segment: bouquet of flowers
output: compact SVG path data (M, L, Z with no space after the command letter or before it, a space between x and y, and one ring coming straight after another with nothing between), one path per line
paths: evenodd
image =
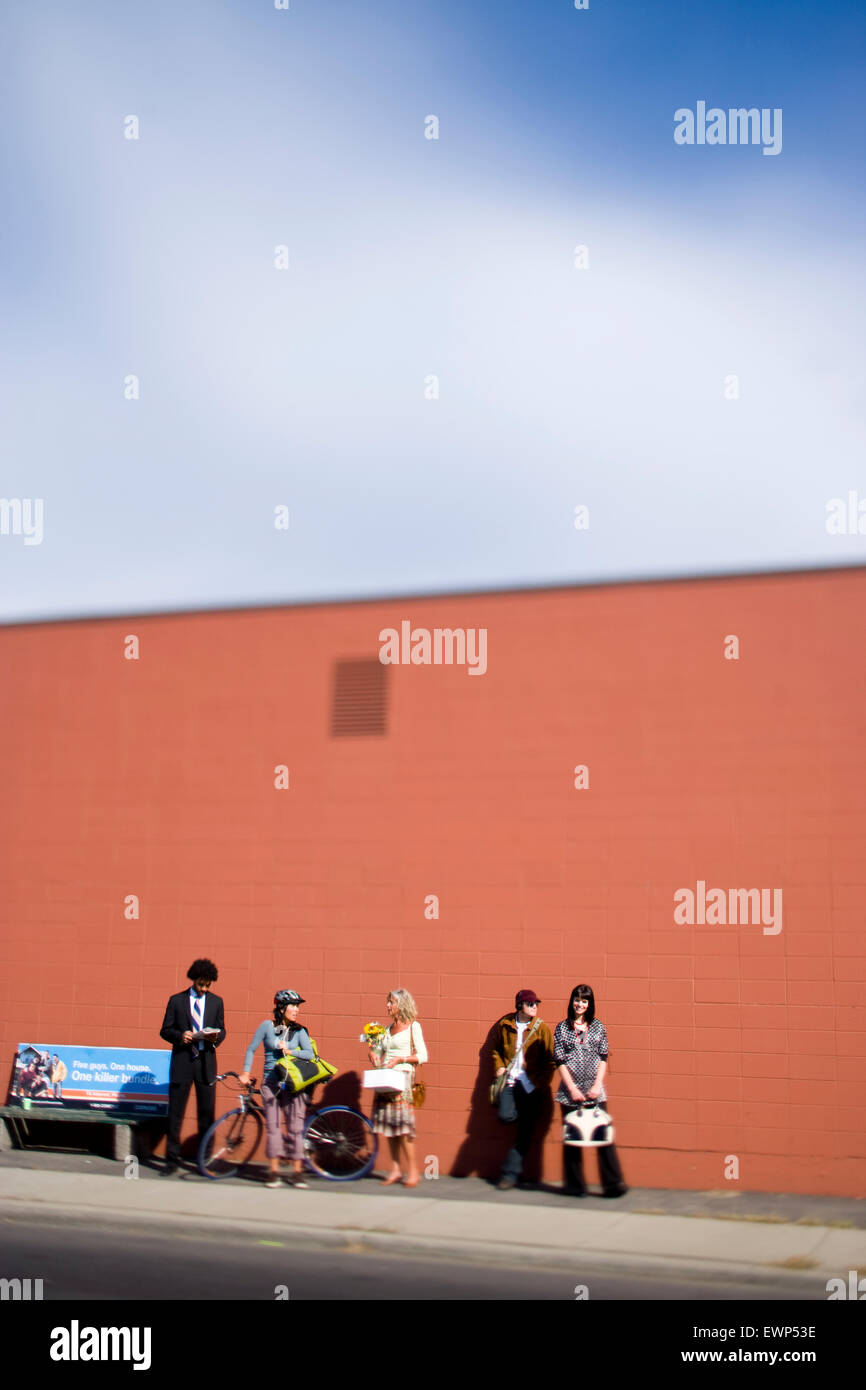
M371 1047L379 1047L384 1036L387 1031L387 1027L377 1022L370 1022L365 1025L363 1032L360 1036L359 1041L366 1044Z

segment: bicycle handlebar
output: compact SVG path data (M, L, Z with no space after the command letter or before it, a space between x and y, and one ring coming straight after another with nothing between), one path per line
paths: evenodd
M239 1080L239 1074L234 1071L227 1071L216 1076L215 1081L220 1082L226 1080L229 1076ZM245 1089L252 1095L258 1079L253 1076Z

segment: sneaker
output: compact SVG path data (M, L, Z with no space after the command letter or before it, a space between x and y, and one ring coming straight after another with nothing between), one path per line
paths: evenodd
M282 1178L277 1174L271 1176L265 1183L265 1187L273 1189L280 1188L282 1185Z
M308 1189L308 1184L301 1174L295 1174L287 1180L293 1188Z
M517 1186L517 1180L514 1176L508 1175L503 1175L497 1184L497 1189L501 1191L511 1190Z

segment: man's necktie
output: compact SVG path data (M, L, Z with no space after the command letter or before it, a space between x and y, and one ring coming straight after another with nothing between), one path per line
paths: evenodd
M201 1011L202 1001L199 997L194 997L192 1005L192 1011L195 1031L201 1031L202 1025L202 1015ZM193 1056L198 1055L200 1049L196 1043L193 1043Z

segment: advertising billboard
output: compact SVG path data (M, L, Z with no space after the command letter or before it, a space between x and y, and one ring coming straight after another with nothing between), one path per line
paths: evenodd
M169 1079L170 1049L115 1048L21 1043L17 1049L9 1099L19 1101L24 1108L90 1108L120 1113L161 1115L167 1113Z

